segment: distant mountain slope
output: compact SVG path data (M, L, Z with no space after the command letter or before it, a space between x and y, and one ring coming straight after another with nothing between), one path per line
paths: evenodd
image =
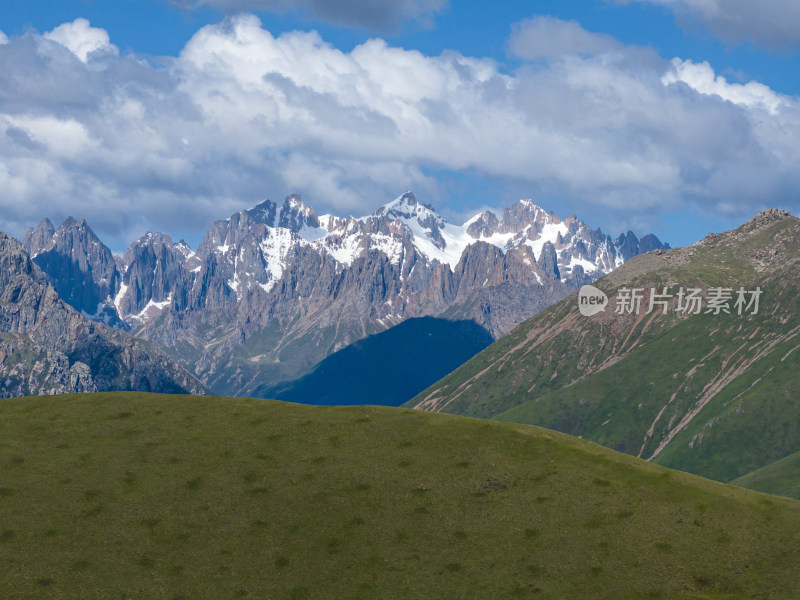
M69 600L92 598L236 598L393 600L546 598L551 599L795 599L800 597L800 578L796 577L800 504L662 468L565 435L533 427L378 407L313 407L261 400L114 393L0 402L0 587L3 597Z
M730 483L750 489L767 493L785 496L796 499L800 499L800 451L793 453L734 480Z
M122 257L110 262L110 251L97 241L84 221L67 220L57 231L47 219L28 232L24 241L62 296L78 309L101 321L132 328L133 333L158 345L218 393L249 395L307 373L326 357L356 341L385 330L409 318L440 315L453 320L473 320L497 338L527 318L642 251L667 247L651 234L638 239L631 231L615 239L571 216L563 220L528 200L520 200L500 214L487 211L460 225L453 225L409 192L364 217L319 215L297 195L289 195L281 205L269 200L211 224L196 252L163 234L149 233L134 243Z
M588 318L580 313L575 294L538 315L409 402L410 407L542 425L597 441L603 444L669 466L724 481L732 480L800 449L800 378L800 226L800 221L783 211L767 211L734 231L710 236L691 247L650 253L635 258L594 284L610 298L606 310ZM677 311L678 290L699 289L704 303L700 314ZM642 311L618 314L617 309L623 290L642 289ZM714 287L730 289L729 314L707 314ZM761 289L759 312L738 314L735 304L740 287L747 301L753 300L749 290ZM662 295L664 286L670 294L665 315L660 304L647 315L652 288Z
M0 397L92 391L131 390L178 393L203 393L207 389L164 354L145 341L136 340L127 334L88 319L63 302L20 243L0 232Z
M399 406L488 346L493 340L489 332L472 321L454 321L425 317L407 320L385 331L356 342L324 359L311 373L297 380L267 389L255 390L256 396L319 405L345 405L362 404Z

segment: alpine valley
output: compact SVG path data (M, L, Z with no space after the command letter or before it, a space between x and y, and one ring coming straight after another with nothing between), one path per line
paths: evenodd
M573 290L608 273L638 254L669 247L650 234L639 239L631 232L614 239L572 216L563 220L528 200L521 200L498 215L488 210L459 225L452 225L409 192L362 218L319 215L297 195L289 195L281 206L269 200L211 225L196 251L163 233L148 233L133 243L122 256L116 256L99 240L85 220L68 219L57 229L47 218L26 233L22 245L63 301L82 314L157 347L218 395L270 397L277 388L310 373L325 358L359 340L379 334L411 318L437 317L419 320L412 330L420 341L407 347L417 361L425 362L424 352L447 347L447 339L426 345L429 335L455 335L460 346L476 352L541 310L568 296ZM443 367L428 373L421 387L443 376L459 362L437 360ZM444 327L439 321L472 322L476 327ZM399 370L412 367L400 358L385 368Z

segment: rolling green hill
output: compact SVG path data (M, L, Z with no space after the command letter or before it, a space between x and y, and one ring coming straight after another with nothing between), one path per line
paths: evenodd
M727 482L800 450L800 351L800 220L782 211L767 211L735 230L709 237L691 247L655 252L634 258L595 284L611 298L605 311L590 317L581 315L575 295L540 313L408 403L409 407L540 425L593 440L613 448L672 467ZM706 303L712 288L731 288L730 314L706 314L707 303L697 315L677 311L677 290L700 289ZM618 314L616 310L622 288L645 290L641 312ZM759 312L736 313L735 294L740 287L746 291L761 289ZM647 315L651 289L661 292L665 286L672 295L664 315L660 306Z
M120 393L13 399L0 402L0 588L3 598L166 598L402 598L798 598L800 582L796 576L800 504L672 471L585 441L534 427L379 407L331 408L246 399Z
M733 484L759 491L800 499L800 452L796 452L737 479L732 482Z
M453 321L428 317L409 319L385 331L360 340L329 356L319 363L312 372L296 380L271 387L255 389L253 396L320 405L338 405L371 404L399 406L492 343L493 339L489 331L472 321Z

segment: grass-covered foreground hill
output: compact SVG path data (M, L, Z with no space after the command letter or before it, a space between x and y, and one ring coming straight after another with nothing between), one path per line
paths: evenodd
M370 407L336 408L296 405L260 400L119 393L14 399L0 402L0 589L2 598L167 598L402 598L800 598L800 580L796 576L800 504L676 472L561 434L533 427L398 409Z

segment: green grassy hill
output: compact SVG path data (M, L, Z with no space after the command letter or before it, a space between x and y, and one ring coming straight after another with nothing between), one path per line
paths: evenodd
M409 407L540 425L593 440L607 446L671 467L727 482L800 450L800 301L800 222L788 213L766 212L735 230L707 238L694 246L637 256L595 284L611 298L607 311L591 317L581 316L575 295L540 313L408 403ZM716 287L762 291L758 313L737 314L731 301L731 314L685 314L676 312L678 287L706 290ZM616 314L617 298L622 287L646 290L640 314ZM646 312L651 287L660 291L666 286L673 295L666 314Z
M800 452L796 452L737 479L732 482L733 484L759 491L800 499Z
M800 598L800 581L796 576L800 503L714 482L663 468L566 435L527 426L382 407L330 408L246 399L120 393L13 399L0 402L0 589L2 598L167 598L383 598L500 598Z

